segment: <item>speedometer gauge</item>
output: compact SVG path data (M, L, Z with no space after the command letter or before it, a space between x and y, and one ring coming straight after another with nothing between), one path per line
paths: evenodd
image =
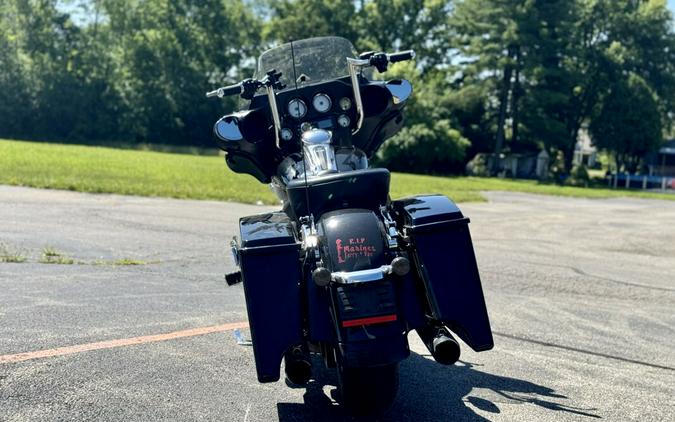
M292 99L288 104L288 113L293 117L297 119L301 118L305 116L307 112L307 107L305 103L299 99Z
M313 107L319 112L324 113L330 110L331 106L331 100L329 96L323 93L319 93L314 96L313 101Z

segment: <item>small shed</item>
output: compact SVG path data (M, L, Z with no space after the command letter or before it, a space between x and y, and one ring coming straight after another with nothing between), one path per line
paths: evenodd
M670 177L675 177L675 138L674 140L670 140L661 145L654 157L651 164L649 166L649 176Z
M575 147L573 158L573 164L578 165L584 165L592 168L596 166L597 156L597 148L593 146L591 137L587 128L581 128L578 133L577 140Z

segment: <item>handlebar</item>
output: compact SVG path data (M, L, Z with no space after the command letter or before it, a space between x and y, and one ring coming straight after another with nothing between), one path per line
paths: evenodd
M243 92L243 87L241 83L236 84L224 87L221 87L215 90L206 93L206 98L217 97L222 98L226 96L238 95Z
M268 71L264 77L260 80L250 78L244 80L237 84L219 88L215 90L206 93L206 98L217 97L221 98L225 96L238 95L245 99L252 100L259 88L264 87L266 89L271 112L274 124L276 143L277 148L281 148L279 133L281 130L281 124L278 110L276 102L275 90L285 89L285 85L281 83L280 79L282 75L282 73L273 69Z
M359 67L367 67L371 66L376 68L381 73L385 72L390 64L413 59L416 53L412 50L407 50L389 54L382 52L377 52L371 51L360 54L358 59L348 59L350 66Z
M410 60L414 58L415 58L415 54L414 50L405 50L407 51L403 51L390 54L387 55L390 63L394 63L404 61Z
M347 58L349 70L358 117L356 127L351 134L356 134L362 128L364 117L364 110L361 96L359 76L360 70L366 67L373 66L381 73L386 71L389 64L412 59L416 56L413 50L409 50L388 54L382 52L378 53L371 51L360 54L358 59L354 58Z

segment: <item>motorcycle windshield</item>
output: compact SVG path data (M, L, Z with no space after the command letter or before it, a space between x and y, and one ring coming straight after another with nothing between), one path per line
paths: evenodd
M287 88L295 88L296 82L298 87L343 77L348 75L347 57L357 57L357 53L352 44L348 40L338 37L317 37L284 44L266 51L259 58L254 78L261 79L270 70L274 69L282 72L281 81Z

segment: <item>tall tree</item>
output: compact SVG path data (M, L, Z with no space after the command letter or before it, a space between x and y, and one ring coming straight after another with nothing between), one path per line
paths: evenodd
M586 122L592 121L598 105L603 103L603 97L616 91L617 81L625 79L626 75L632 73L640 77L655 93L659 111L662 117L672 113L675 99L675 36L672 17L663 0L582 0L574 33L570 40L572 46L576 46L572 55L565 60L565 68L576 78L566 116L566 123L568 130L568 145L574 145L579 128Z
M524 43L522 33L522 18L527 15L529 2L518 0L465 0L457 2L450 24L453 30L450 34L453 45L457 46L457 75L465 84L482 84L489 95L487 111L494 115L494 155L499 155L504 147L509 106L509 98L513 99L512 109L521 94L520 81ZM494 172L500 163L494 159ZM517 77L513 80L514 72Z
M630 73L627 78L623 78L613 83L610 93L605 97L601 108L598 114L591 124L590 129L596 145L614 153L617 171L623 169L634 172L638 169L645 154L656 149L662 140L662 125L655 93L642 78L634 73Z
M272 17L264 32L266 39L274 41L287 42L307 38L321 36L341 36L355 43L357 36L357 24L355 20L356 10L354 0L281 0L279 1L270 1L268 6Z
M210 129L213 121L223 110L221 103L203 101L203 93L213 85L233 82L239 79L247 59L257 50L260 30L259 23L241 1L209 0L153 0L139 1L105 0L103 4L114 41L110 47L114 64L113 83L123 102L125 112L123 132L133 134L134 139L160 143L210 145L211 138ZM235 100L226 103L232 109Z

